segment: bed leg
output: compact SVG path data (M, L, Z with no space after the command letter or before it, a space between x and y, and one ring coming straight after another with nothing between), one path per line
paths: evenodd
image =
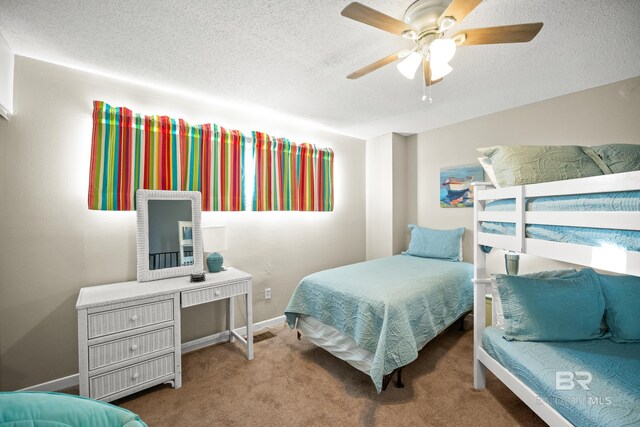
M394 375L395 374L397 373L397 377L395 387L398 388L404 388L404 385L402 381L401 376L402 371L403 367L396 369L389 374L383 376L382 387L382 391L386 391L386 390Z
M483 390L486 386L486 373L484 365L480 361L476 359L474 362L474 388L478 390Z
M382 387L382 391L386 391L387 388L389 383L391 380L394 372L391 373L383 376Z
M459 327L459 331L464 331L464 319L473 311L470 311L465 313L458 319Z
M401 378L402 370L403 369L402 367L398 369L396 383L396 388L404 388L404 385Z

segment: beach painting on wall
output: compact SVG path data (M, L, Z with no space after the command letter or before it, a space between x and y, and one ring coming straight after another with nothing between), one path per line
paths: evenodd
M479 164L470 164L452 167L441 168L440 173L440 206L444 208L461 208L474 206L474 197L471 183L484 181L484 171Z

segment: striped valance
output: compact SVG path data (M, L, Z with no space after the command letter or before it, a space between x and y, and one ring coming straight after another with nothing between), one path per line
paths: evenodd
M239 131L229 131L216 125L191 125L181 119L177 120L164 116L143 116L123 107L112 107L101 101L94 101L92 146L88 201L88 208L98 210L135 210L135 193L137 189L196 191L202 192L202 210L244 210L243 170L244 164L244 137Z
M244 179L245 139L243 134L235 129L230 131L215 124L210 153L211 157L205 157L205 163L211 165L211 174L207 178L208 187L202 187L203 210L222 211L239 211L245 209Z
M327 211L333 211L333 151L329 149L320 149L310 144L304 144L298 145L285 138L275 138L260 132L253 132L254 146L253 153L255 161L255 174L253 210L259 211L274 210Z

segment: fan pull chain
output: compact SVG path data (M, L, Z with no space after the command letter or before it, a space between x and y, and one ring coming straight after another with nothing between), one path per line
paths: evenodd
M422 101L426 101L428 99L429 104L432 104L433 100L432 99L432 90L430 85L428 88L428 96L427 98L426 89L426 84L427 83L423 84L423 90Z
M426 65L424 59L422 62L423 68L423 70L422 74L423 78L422 93L423 91L422 99L423 103L426 99Z
M422 63L423 65L423 74L422 72L423 78L423 83L422 87L423 91L422 100L423 101L427 100L426 87L427 87L426 82L426 75L425 62L424 59ZM429 94L428 98L429 104L432 104L431 87L431 85L429 85Z

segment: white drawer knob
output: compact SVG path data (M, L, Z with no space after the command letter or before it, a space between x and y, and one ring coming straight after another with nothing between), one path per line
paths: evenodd
M133 344L130 348L131 351L136 351L138 348L139 347L135 344Z
M139 317L135 314L132 316L131 316L130 320L131 322L135 322L138 318Z
M132 375L132 380L136 380L139 376L139 375L137 372Z
M221 291L219 290L217 290L214 292L215 296L219 296L221 295Z

